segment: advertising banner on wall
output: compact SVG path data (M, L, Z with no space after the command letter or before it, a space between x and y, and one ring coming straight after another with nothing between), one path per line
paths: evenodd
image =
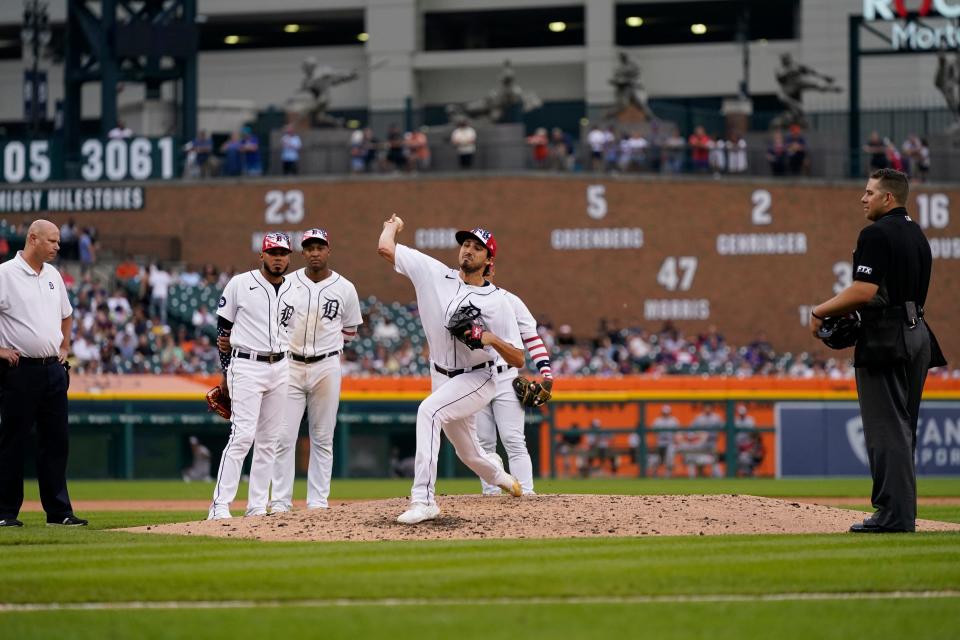
M854 402L806 402L802 403L778 403L775 408L775 421L777 445L776 477L807 476L848 476L869 475L869 462L858 405ZM924 402L921 408L917 434L916 461L918 475L960 475L960 402Z

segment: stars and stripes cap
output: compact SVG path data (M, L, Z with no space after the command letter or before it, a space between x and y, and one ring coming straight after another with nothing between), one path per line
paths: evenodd
M330 244L327 230L317 228L313 228L304 232L301 242L301 246L310 240L320 240L328 245Z
M265 252L271 249L282 249L291 252L291 243L289 238L286 234L279 232L266 233L262 241L261 251Z
M465 240L469 238L474 238L486 247L491 258L495 257L497 252L497 244L493 234L491 231L479 227L471 230L464 230L458 231L455 235L458 244L462 245Z

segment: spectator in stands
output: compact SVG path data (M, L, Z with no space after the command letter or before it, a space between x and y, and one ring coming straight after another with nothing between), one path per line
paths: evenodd
M643 171L647 168L647 152L649 143L640 130L634 130L630 136L624 138L621 146L620 169L625 172L632 170Z
M59 257L64 260L77 260L79 257L79 250L78 245L79 235L77 226L74 218L69 218L60 228L60 248Z
M806 173L807 157L807 143L801 127L796 124L792 124L786 137L785 142L787 154L787 163L790 174L796 176Z
M409 171L420 172L429 170L431 162L431 155L428 138L426 134L428 128L424 126L405 134L404 141Z
M883 142L884 142L887 164L888 167L898 171L903 172L904 168L902 157L895 144L889 138L885 138Z
M727 158L726 141L718 136L715 140L711 140L709 144L709 161L710 167L716 177L725 172L727 168L726 162Z
M123 120L118 120L115 127L110 130L106 136L110 139L128 139L133 137L133 131L129 128L128 128Z
M404 154L404 147L403 134L398 124L393 123L388 126L387 141L387 161L392 167L393 171L398 172L403 170L407 165L407 160Z
M873 131L870 135L867 142L864 146L863 151L869 155L869 166L868 173L872 172L878 169L887 168L886 146L877 131Z
M219 274L216 266L211 263L206 263L202 268L202 285L206 287L223 288L219 286Z
M664 477L671 477L674 461L676 431L656 431L656 449L649 458L648 473L650 477L657 477L662 467ZM679 422L672 413L672 407L668 404L663 404L659 414L650 425L654 429L675 429L680 426Z
M711 137L707 135L703 126L696 126L688 141L691 156L692 170L698 173L704 173L710 171L709 160Z
M239 133L234 132L227 141L224 142L220 150L224 156L223 169L223 174L227 176L239 176L243 174L244 170L244 149Z
M683 173L683 163L684 149L686 142L680 134L680 131L675 124L667 134L663 142L663 150L664 158L663 169L665 173Z
M87 274L90 272L97 261L97 252L95 230L91 227L85 227L81 233L78 242L78 252L81 265L81 274Z
M288 124L284 129L284 133L281 139L281 155L282 171L283 175L299 175L299 169L300 153L302 146L302 141L292 124Z
M730 174L740 174L745 173L748 169L747 141L734 131L727 142L727 169Z
M244 175L251 176L259 176L263 174L262 165L259 147L259 140L250 127L245 127L242 129L241 148L243 153Z
M115 277L119 282L123 282L134 279L141 275L142 270L138 264L133 260L132 256L127 255L123 261L117 264L114 273Z
M557 335L557 344L560 346L572 346L576 345L576 340L573 335L571 326L567 324L563 324L559 328Z
M604 169L608 172L613 172L619 167L619 156L620 150L618 137L614 126L609 126L604 133Z
M392 321L390 317L384 315L379 317L374 321L373 330L373 338L377 341L396 340L400 338L400 331L398 326Z
M607 139L606 133L597 125L593 125L587 137L587 141L590 152L590 162L591 170L595 172L599 172L603 170L604 164L604 155Z
M922 145L919 137L915 134L910 134L903 143L901 149L902 151L901 156L903 164L903 172L909 176L913 181L917 182L917 175L920 162Z
M777 176L781 176L786 175L787 169L788 153L781 130L774 130L772 137L771 142L767 150L767 158L772 175Z
M928 142L925 137L920 139L920 149L918 163L917 178L919 182L923 183L927 182L930 168L930 151Z
M554 127L551 131L550 140L550 153L551 165L554 170L563 171L573 171L575 163L575 149L572 137L567 133L558 127Z
M364 131L363 145L364 157L364 170L369 173L378 170L382 170L379 155L380 140L376 136L372 128L367 127Z
M475 155L477 147L477 134L474 128L470 126L465 116L457 119L457 125L451 134L450 140L456 149L459 161L459 165L461 169L470 169L473 165Z
M201 304L194 312L191 319L192 325L198 330L202 330L206 328L216 327L217 322L216 317L208 308L206 305Z
M351 173L357 174L366 171L366 165L365 131L358 128L351 133L350 140L350 154L351 160L350 167Z
M109 311L111 320L117 324L125 323L132 314L132 309L128 299L125 293L121 288L116 288L113 293L106 301Z
M188 264L183 271L176 275L176 283L184 287L191 288L196 288L201 284L202 278L195 266Z
M549 140L546 128L540 127L535 130L534 133L526 138L526 143L531 147L532 153L532 161L534 169L546 169L550 151L549 148Z
M213 151L213 142L206 130L200 130L195 138L192 142L192 150L194 154L194 162L196 166L198 175L197 177L206 178L214 174L215 166L216 163L212 157Z
M648 169L654 173L661 173L664 161L664 149L667 137L667 133L661 129L661 124L659 120L652 120L649 125L649 131L646 137L649 144L647 155L648 160L647 165Z
M148 281L150 289L150 315L159 318L162 324L166 324L167 318L167 304L169 289L173 281L172 275L163 268L163 266L160 262L152 265L149 272Z

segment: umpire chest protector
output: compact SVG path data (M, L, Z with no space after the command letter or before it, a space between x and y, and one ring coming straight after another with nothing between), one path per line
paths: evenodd
M854 356L854 367L883 367L905 362L908 356L904 338L904 332L914 330L923 318L932 265L932 256L928 241L919 226L909 216L905 208L898 206L861 231L853 258L853 279L878 285L878 293L865 308L861 309L862 327ZM945 361L931 330L931 367L944 365Z

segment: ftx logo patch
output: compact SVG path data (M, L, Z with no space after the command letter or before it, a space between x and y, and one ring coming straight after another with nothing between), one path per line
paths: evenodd
M871 267L863 265L859 265L857 268L857 273L862 273L868 275L872 274L873 269Z

